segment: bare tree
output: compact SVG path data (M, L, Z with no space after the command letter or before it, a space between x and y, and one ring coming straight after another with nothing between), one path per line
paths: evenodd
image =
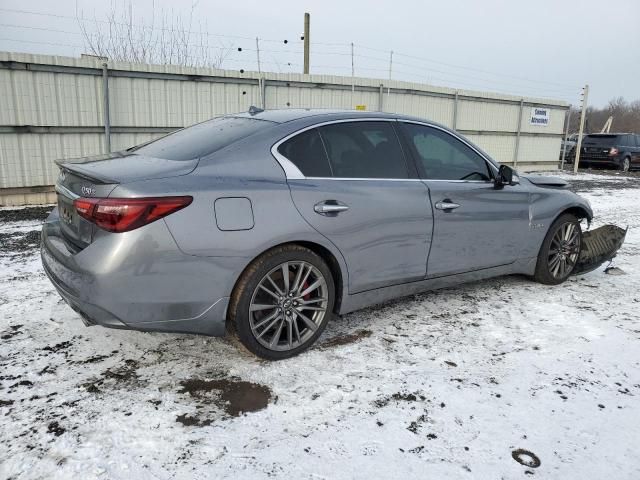
M195 31L194 18L198 1L192 2L189 14L185 16L161 10L159 16L153 3L150 13L144 17L135 18L131 1L120 6L112 2L110 11L102 18L88 18L76 3L76 16L84 41L85 47L90 54L120 61L139 63L151 63L220 68L234 49L233 43L221 40L208 32L207 24L199 21Z
M611 132L621 132L640 133L640 99L629 103L622 97L617 97L610 100L604 108L588 107L586 113L586 122L585 129L586 133L599 133L609 116L613 117ZM569 131L574 132L578 131L580 112L575 108L572 113Z

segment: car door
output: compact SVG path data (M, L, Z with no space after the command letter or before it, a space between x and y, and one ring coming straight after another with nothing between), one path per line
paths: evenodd
M351 294L380 287L423 279L426 274L426 261L430 243L433 220L426 187L415 174L411 175L393 124L388 121L364 120L333 123L306 130L277 145L277 153L296 165L302 174L288 180L293 200L298 210L310 225L332 242L343 254L349 273L348 287Z
M507 186L501 189L495 189L493 179L496 170L471 146L444 129L415 123L402 122L402 130L407 150L413 155L420 174L429 189L434 218L434 226L431 249L428 259L427 274L428 278L455 274L513 263L521 256L521 249L529 230L529 193L526 187L521 185Z

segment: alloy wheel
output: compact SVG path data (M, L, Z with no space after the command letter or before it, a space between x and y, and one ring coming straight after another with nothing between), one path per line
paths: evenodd
M249 308L249 322L252 333L257 341L268 350L287 351L297 348L311 338L318 329L327 313L328 299L328 289L326 280L320 270L310 263L303 261L287 261L274 268L261 279L253 293Z
M577 262L580 251L581 239L579 225L570 221L559 226L552 238L548 254L548 266L550 274L557 279L562 279L568 276Z

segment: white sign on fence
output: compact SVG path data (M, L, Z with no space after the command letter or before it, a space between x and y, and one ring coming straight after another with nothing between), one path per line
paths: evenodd
M544 126L549 126L550 110L549 108L532 107L531 111L530 122L531 125Z

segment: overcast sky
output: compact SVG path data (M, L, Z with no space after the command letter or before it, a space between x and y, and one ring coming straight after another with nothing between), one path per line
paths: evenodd
M301 71L302 58L301 38L304 11L311 12L311 73L329 73L351 75L351 41L354 45L356 76L388 78L389 51L394 50L393 78L461 88L557 98L577 104L582 85L590 84L589 104L601 106L613 97L622 96L629 100L640 99L640 0L610 0L606 1L524 0L365 1L361 0L211 1L201 0L195 7L191 31L203 28L210 33L210 45L233 47L223 64L223 68L256 70L255 37L261 37L261 57L263 70L282 71ZM86 50L76 16L76 0L0 0L0 50L77 56ZM86 16L104 21L113 4L120 13L130 2L119 2L77 0L78 9ZM187 24L192 0L155 0L156 25L158 16L181 16ZM151 25L152 0L132 0L133 21L139 25ZM96 28L96 23L85 22L90 31Z

